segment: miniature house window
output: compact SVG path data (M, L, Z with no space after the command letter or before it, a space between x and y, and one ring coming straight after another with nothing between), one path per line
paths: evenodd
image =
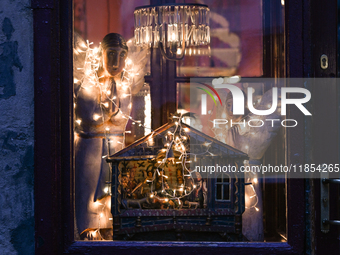
M230 177L228 174L224 173L221 173L216 179L215 190L215 194L216 200L223 201L229 201L230 199Z
M278 179L273 182L265 180L260 181L252 176L241 176L223 173L211 178L189 172L196 168L191 165L209 161L236 166L238 170L243 164L250 164L246 143L242 142L238 149L226 142L224 131L209 128L210 121L208 113L197 125L176 119L183 114L187 116L200 110L199 104L192 104L194 95L199 99L201 94L191 92L193 78L229 76L246 77L281 76L284 64L277 66L275 74L270 72L272 65L269 59L284 59L283 29L281 21L271 27L264 18L263 1L221 1L207 0L199 2L208 5L211 11L211 46L186 48L184 61L172 62L163 59L157 50L136 47L133 37L134 9L139 6L152 4L157 1L104 1L74 0L74 96L75 156L75 211L78 234L77 238L84 240L114 240L118 239L147 240L155 239L158 231L163 231L157 237L161 239L169 232L187 230L189 241L192 233L213 232L211 240L252 241L274 240L283 241L286 235L286 208L285 179ZM268 163L284 163L285 157L284 138L286 130L280 129L279 134L264 159ZM255 101L259 101L272 86L262 82L253 84ZM265 33L264 29L277 29L275 38L264 40ZM268 42L278 41L283 51L272 52ZM268 232L269 237L264 237L262 216L265 210L265 227L274 226ZM248 234L257 227L251 226L253 214L258 218L252 221L261 226L259 233ZM282 19L284 7L279 0L274 6ZM280 217L273 219L270 211L274 203ZM222 111L218 113L209 100L210 111L223 117ZM189 141L204 149L203 153L190 145ZM244 91L249 84L242 84ZM243 221L244 232L240 227ZM272 158L268 153L275 154Z

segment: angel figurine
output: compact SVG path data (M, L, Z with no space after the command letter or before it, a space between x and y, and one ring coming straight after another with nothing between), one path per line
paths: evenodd
M120 34L110 33L104 37L99 48L93 48L78 36L75 37L74 60L74 74L75 82L74 86L75 126L75 206L77 227L79 234L88 229L112 228L110 208L110 183L111 169L105 158L123 148L124 144L124 137L126 125L130 117L132 95L137 93L144 84L144 76L150 50L134 46L131 40L127 42Z

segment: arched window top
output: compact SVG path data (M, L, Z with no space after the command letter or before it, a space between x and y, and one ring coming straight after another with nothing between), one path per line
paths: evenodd
M229 175L226 173L222 173L218 175L216 181L216 183L230 183L230 175Z

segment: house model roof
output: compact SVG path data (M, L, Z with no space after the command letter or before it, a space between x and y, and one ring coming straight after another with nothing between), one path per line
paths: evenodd
M130 159L131 160L140 160L156 158L160 150L163 149L166 142L165 137L169 131L173 133L176 129L176 125L173 121L162 126L114 154L108 157L107 161L110 162L118 160ZM187 134L190 138L188 142L188 148L190 148L190 153L194 153L199 157L204 155L206 157L212 155L233 158L248 158L247 154L215 139L203 133L184 123L181 123L181 128L186 130ZM207 146L203 145L209 143L209 155L202 153L207 150Z

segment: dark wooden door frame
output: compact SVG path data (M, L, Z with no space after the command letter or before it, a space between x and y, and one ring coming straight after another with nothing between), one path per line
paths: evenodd
M164 254L173 254L173 252L186 252L187 254L215 252L223 254L303 254L304 247L304 181L293 179L288 180L287 218L288 222L288 243L246 243L164 242L160 243L152 242L74 242L74 208L73 147L72 68L72 5L72 1L62 0L32 0L32 6L34 18L34 63L35 71L34 75L35 83L35 228L36 254L106 254L110 253L123 254L137 254L144 252L160 252ZM301 52L308 51L308 46L299 39L303 31L304 4L308 5L308 1L293 0L287 1L286 12L287 68L288 74L293 77L302 77L304 73L304 61ZM303 163L303 138L301 129L288 133L288 139L290 143L288 162ZM300 120L301 116L294 117Z
M312 144L313 150L310 154L312 155L314 163L318 164L323 163L333 164L339 162L339 88L336 79L331 79L325 84L313 85L313 123ZM312 77L321 78L333 78L337 76L338 65L337 61L338 37L338 5L337 0L331 0L327 1L313 1L311 6L312 24L312 32L311 36L313 44L311 59L312 59ZM330 225L330 233L322 233L321 228L321 218L320 179L315 179L312 186L314 194L315 222L315 227L313 230L315 233L315 240L312 244L316 254L340 254L340 242L338 238L340 232L338 226ZM330 184L330 219L340 219L339 196L340 186L335 184ZM324 54L328 56L328 68L324 70L320 65L320 57Z

